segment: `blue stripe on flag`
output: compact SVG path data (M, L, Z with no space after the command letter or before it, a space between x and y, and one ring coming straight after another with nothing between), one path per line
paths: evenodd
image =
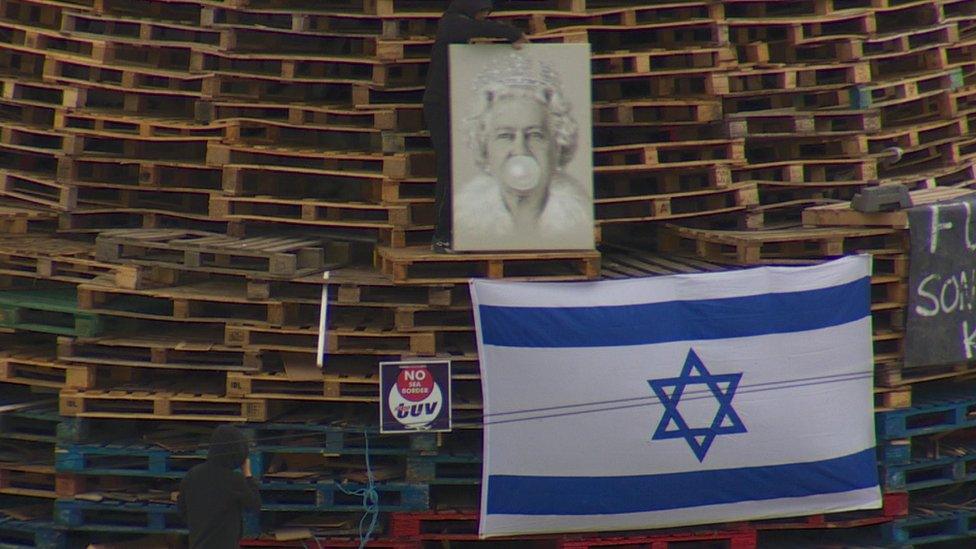
M516 307L479 305L482 342L487 345L546 348L575 347L605 347L652 344L677 341L722 339L804 331L840 325L867 317L870 310L870 279L866 277L845 284L815 290L766 294L739 297L615 306L569 307Z
M815 462L651 475L612 477L566 477L491 475L488 480L487 513L519 515L597 515L648 512L751 501L808 496L844 492L878 486L875 448L842 457Z

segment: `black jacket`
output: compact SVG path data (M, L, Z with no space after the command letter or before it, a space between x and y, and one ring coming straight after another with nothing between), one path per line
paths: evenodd
M223 424L214 431L208 453L207 461L192 468L182 480L177 504L180 512L188 525L190 533L189 549L238 549L242 531L242 511L256 511L260 509L261 502L257 484L253 479L247 478L235 470L241 466L247 457L248 447L243 434L235 427Z
M449 91L448 62L448 44L463 44L474 38L503 38L513 43L523 35L522 31L509 25L489 20L478 20L473 17L481 10L491 10L493 6L492 0L453 0L439 22L428 71L424 103L447 103Z

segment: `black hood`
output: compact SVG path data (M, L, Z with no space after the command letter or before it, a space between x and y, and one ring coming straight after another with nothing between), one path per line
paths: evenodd
M232 425L221 425L213 432L207 458L212 463L231 469L235 469L243 464L248 454L248 444L242 432Z
M453 0L447 9L447 13L459 13L473 18L479 11L486 10L491 11L493 8L493 0Z

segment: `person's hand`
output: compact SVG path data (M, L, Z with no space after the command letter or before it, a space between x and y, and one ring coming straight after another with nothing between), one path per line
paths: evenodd
M250 478L252 475L250 457L246 457L242 467L243 474L246 478Z
M525 34L522 34L516 41L512 42L512 47L517 50L521 49L523 45L524 45L529 43L528 39Z

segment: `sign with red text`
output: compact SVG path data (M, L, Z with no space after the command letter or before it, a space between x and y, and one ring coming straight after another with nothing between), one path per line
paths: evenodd
M451 431L451 406L450 361L397 361L399 362L380 362L380 416L382 433L437 432Z

